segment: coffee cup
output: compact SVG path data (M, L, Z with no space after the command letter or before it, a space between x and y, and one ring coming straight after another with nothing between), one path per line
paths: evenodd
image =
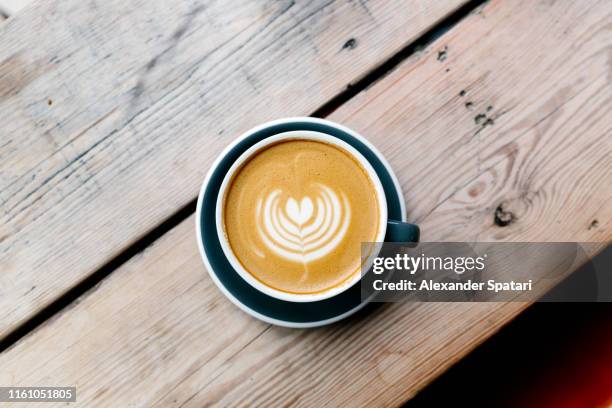
M366 158L350 144L326 133L308 130L295 130L272 135L252 145L234 161L225 176L218 192L215 215L216 229L223 253L234 270L250 285L263 294L288 302L315 302L337 296L359 282L362 270L367 270L377 253L377 245L363 246L362 243L418 241L418 226L388 219L387 203L381 180ZM362 248L371 248L365 257Z

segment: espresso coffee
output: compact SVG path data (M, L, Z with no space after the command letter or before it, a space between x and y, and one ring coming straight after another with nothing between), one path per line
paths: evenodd
M375 187L367 172L350 153L332 144L310 140L293 139L278 142L255 153L234 175L225 194L223 205L223 221L226 237L233 253L241 264L252 276L265 285L280 291L297 294L314 294L323 292L342 284L361 272L361 242L374 242L380 229L380 210Z

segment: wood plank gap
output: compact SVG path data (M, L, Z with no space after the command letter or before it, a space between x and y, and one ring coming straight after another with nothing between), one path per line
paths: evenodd
M477 10L490 0L471 0L463 5L426 31L414 41L408 44L394 55L367 73L353 84L348 84L345 90L334 97L313 112L311 116L324 119L349 100L358 94L367 89L380 80L397 67L400 63L414 54L428 48L431 43L450 30L468 15ZM352 47L351 42L352 38L345 43L344 47Z
M197 199L193 199L182 208L117 255L108 262L71 288L38 313L31 317L6 336L0 340L0 354L15 344L22 338L35 330L46 321L71 305L79 298L97 286L114 271L133 257L146 249L158 239L183 221L195 212Z
M0 339L0 353L9 349L21 339L38 328L42 324L69 306L79 298L97 286L114 271L134 256L142 252L159 238L177 226L195 212L197 196L167 219L130 245L101 267L69 289L46 307L32 316L3 338ZM349 100L382 79L402 62L417 52L424 50L439 37L450 30L471 13L474 12L490 0L471 0L435 24L428 30L387 59L367 73L353 84L349 84L346 89L312 112L310 116L323 118L328 116ZM345 46L350 47L349 40Z

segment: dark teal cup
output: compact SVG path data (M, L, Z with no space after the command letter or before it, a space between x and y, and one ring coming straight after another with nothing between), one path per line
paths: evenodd
M256 289L239 274L225 256L218 233L216 207L221 186L226 175L234 163L248 150L253 146L267 138L287 132L308 131L323 133L346 143L359 152L368 162L374 170L383 189L387 205L387 225L384 242L417 242L419 238L419 227L406 222L406 211L404 199L398 182L389 164L380 153L364 138L354 131L343 126L329 121L313 118L289 118L266 123L245 133L224 150L213 164L203 184L198 198L196 214L196 231L199 249L203 260L212 279L222 292L239 308L257 318L276 325L303 328L320 326L338 321L356 312L367 304L367 299L362 299L360 284L356 283L335 296L321 300L296 302L276 298Z

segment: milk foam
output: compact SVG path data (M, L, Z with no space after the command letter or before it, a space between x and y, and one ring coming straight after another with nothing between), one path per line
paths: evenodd
M347 197L341 192L337 192L325 185L317 183L313 185L315 193L311 196L307 196L296 198L283 193L282 189L275 189L265 196L258 198L256 215L258 232L265 245L275 254L295 262L307 263L323 257L333 251L345 237L351 219L351 210Z

